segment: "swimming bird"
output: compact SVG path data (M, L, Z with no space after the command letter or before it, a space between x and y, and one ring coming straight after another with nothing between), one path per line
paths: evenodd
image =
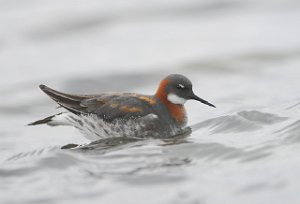
M92 141L106 138L117 137L144 138L168 138L180 134L187 124L187 117L184 105L187 100L196 100L211 107L215 107L214 105L194 94L191 81L187 77L177 74L171 74L161 81L155 94L153 95L145 95L133 93L106 93L94 95L78 95L63 93L50 88L44 85L40 85L40 89L58 104L67 110L63 112L29 124L30 125L48 124L49 126L63 125L73 126L79 129L86 137Z

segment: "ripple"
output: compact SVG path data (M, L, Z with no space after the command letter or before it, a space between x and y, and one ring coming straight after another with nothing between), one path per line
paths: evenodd
M36 171L36 168L32 167L23 168L9 169L11 168L5 169L0 169L0 177L4 178L13 177L23 176L28 174L33 173Z
M75 166L82 161L75 153L60 150L60 147L48 147L50 148L45 148L27 152L22 152L9 157L6 161L2 163L0 170L0 177L6 178L7 177L24 176L29 174L33 174L37 171L42 171L45 169L66 169L70 167Z
M300 120L297 120L297 121L283 128L278 131L276 131L280 136L284 137L284 141L288 143L293 143L298 142L296 143L300 142Z
M44 148L31 151L25 152L21 152L13 155L6 160L9 161L14 161L27 158L33 157L37 156L36 157L40 156L44 154L47 154L51 152L54 152L60 149L58 146L53 146L55 147L48 147Z
M282 117L272 114L268 113L264 113L257 111L242 111L238 113L238 115L250 121L251 121L262 124L269 125L284 121L288 119L287 117Z
M76 165L76 164L81 162L81 161L78 156L77 158L75 155L63 153L61 152L62 153L58 153L52 156L41 159L38 163L38 165L44 168L61 169L65 169L72 166Z
M170 154L174 156L182 156L188 158L192 160L200 160L198 159L210 161L216 160L220 161L235 160L242 162L249 162L261 159L272 155L273 146L269 146L267 145L263 147L257 147L253 149L241 148L232 147L217 143L212 142L210 143L187 143L172 147L166 150Z
M274 114L260 112L258 111L242 111L232 115L222 116L201 122L192 126L193 131L203 128L210 128L212 134L213 133L228 133L245 132L254 131L258 130L262 128L266 125L270 125L284 121L288 119L287 117L281 117Z
M298 102L286 108L286 110L295 109L300 108L300 102Z

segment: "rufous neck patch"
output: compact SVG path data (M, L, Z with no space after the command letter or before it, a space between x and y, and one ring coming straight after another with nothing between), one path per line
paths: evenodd
M181 125L184 125L186 121L186 112L184 106L180 104L174 104L169 101L167 97L168 97L167 93L166 92L166 88L169 82L169 80L165 80L162 80L157 91L155 95L163 104L165 104L169 111L172 118L175 119L176 122Z

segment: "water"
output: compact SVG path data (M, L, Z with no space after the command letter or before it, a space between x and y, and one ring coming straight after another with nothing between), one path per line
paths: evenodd
M14 1L2 0L0 4L0 56L1 72L0 91L1 95L0 114L0 203L96 203L233 203L299 203L300 171L299 151L300 143L300 39L300 3L294 0L234 1L100 1L80 2L58 1ZM216 105L214 109L197 102L186 103L190 126L194 130L189 136L170 140L123 141L109 140L76 150L59 149L64 145L89 143L77 130L67 127L52 128L45 126L27 127L26 124L59 111L54 103L36 87L42 83L66 92L81 93L94 93L108 91L129 91L150 94L155 91L158 81L169 73L182 73L192 80L196 94Z

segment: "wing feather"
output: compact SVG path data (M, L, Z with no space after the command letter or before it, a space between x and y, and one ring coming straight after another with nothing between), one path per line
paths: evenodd
M90 97L86 95L73 95L60 92L50 88L44 85L40 85L40 89L45 93L52 99L61 106L73 113L78 115L79 114L85 114L86 112L85 107L83 107L80 105L81 101L86 99Z
M93 114L107 121L111 121L115 119L140 118L154 111L151 105L146 103L134 94L111 94L89 95L76 95L63 93L50 88L44 85L40 85L41 90L44 92L52 99L61 106L73 113L78 115L82 114L86 115L89 114Z

